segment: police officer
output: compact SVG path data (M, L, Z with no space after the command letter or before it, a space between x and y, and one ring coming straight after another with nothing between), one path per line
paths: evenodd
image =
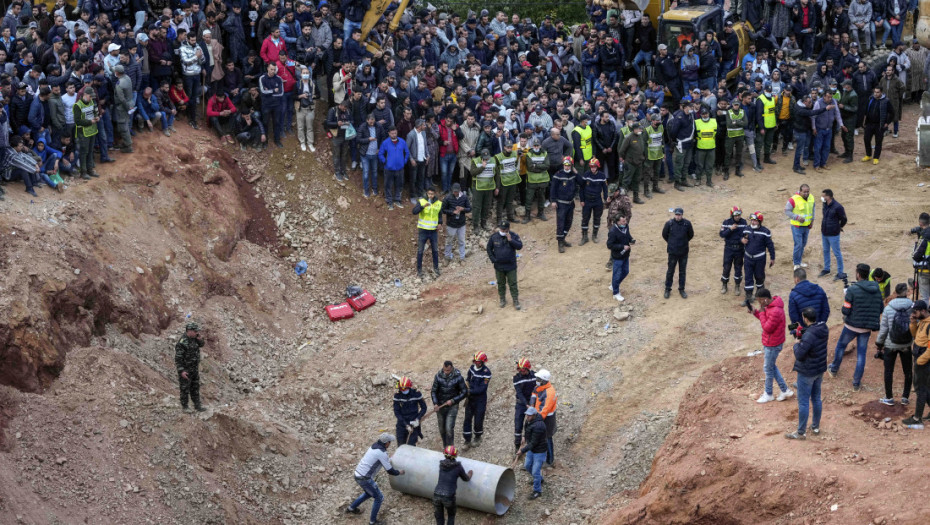
M187 323L185 334L177 342L175 348L175 362L179 378L180 396L180 401L183 411L190 413L191 411L188 407L188 398L193 401L194 407L197 411L205 411L202 405L200 397L199 365L200 359L200 350L205 344L204 340L199 333L199 326L196 322Z
M748 225L742 217L742 210L737 206L733 206L730 213L730 217L723 222L719 234L724 241L723 270L721 278L722 283L721 294L727 294L731 266L733 266L735 295L739 295L743 268L743 246L741 242L744 231Z
M471 170L474 182L473 205L473 232L478 233L480 228L484 230L489 230L486 223L491 207L494 195L497 191L495 176L497 163L487 148L481 150L479 158L473 159Z
M618 150L618 155L620 159L624 164L624 169L622 179L622 185L628 191L633 190L633 202L637 204L642 204L646 203L639 198L639 184L641 175L646 157L646 142L642 136L642 127L638 122L634 122L630 127L631 133L626 136Z
M590 170L581 178L582 218L582 239L580 245L588 243L588 226L593 211L593 241L597 244L601 218L604 208L604 202L608 195L606 174L600 168L600 161L596 157L590 161Z
M763 94L758 97L755 103L757 112L757 118L758 132L755 138L755 147L757 156L760 152L764 154L764 163L769 164L777 164L771 157L771 151L774 143L775 131L777 127L777 120L775 112L775 98L772 92L772 86L770 82L765 82L763 90Z
M689 221L683 218L683 209L679 207L673 210L674 217L665 224L662 233L662 237L667 243L667 250L668 256L664 298L669 299L676 265L679 272L679 293L685 300L688 296L685 290L689 243L694 235L693 225Z
M740 96L733 97L731 108L727 111L726 118L726 129L727 133L725 147L725 163L723 181L729 180L730 168L735 166L735 175L738 177L743 177L742 169L743 165L742 159L745 142L745 129L747 125L747 117L741 106L742 102ZM740 263L739 268L743 265ZM740 268L737 272L741 272Z
M473 364L467 372L466 381L468 388L465 410L465 418L463 428L464 446L466 450L472 446L472 432L474 429L474 447L480 446L483 435L484 420L487 404L487 388L492 375L490 370L486 365L488 358L484 352L478 351L473 357Z
M508 136L503 141L504 145L502 151L495 156L495 181L496 185L495 194L498 198L496 206L497 223L505 220L514 222L513 201L516 196L521 179L519 172L519 156L514 154L513 145Z
M535 373L531 368L531 364L528 359L522 358L517 363L517 372L513 377L513 384L515 391L516 398L514 420L515 428L514 438L515 450L519 451L523 436L523 432L526 410L530 403L536 384L536 377Z
M553 202L549 205L556 206L557 220L556 228L557 228L556 236L558 243L559 253L564 253L566 247L571 247L571 243L564 239L571 227L575 205L574 200L577 174L572 167L572 158L567 156L563 160L563 168L551 176L550 193Z
M717 123L716 119L711 118L710 109L706 106L702 106L700 110L700 119L695 121L696 132L697 136L697 147L696 154L697 176L696 185L700 187L702 179L702 174L706 179L706 186L713 187L712 179L713 167L716 151L716 143Z
M525 207L525 216L524 223L529 223L532 206L535 200L537 207L537 218L542 221L546 221L544 205L547 195L550 178L548 169L549 165L549 160L547 152L541 148L541 141L537 138L533 138L531 148L524 156L527 172L527 193Z
M681 107L669 120L667 128L673 151L673 157L675 189L682 191L687 187L693 187L689 180L687 171L693 157L694 130L695 132L694 118L691 113L690 98L686 97L681 99Z
M663 194L666 192L659 187L659 181L662 165L665 160L664 127L661 122L661 114L657 112L651 114L649 118L650 125L646 127L645 132L647 139L647 157L643 167L643 173L642 177L644 186L644 194L646 198L652 198L652 192Z
M418 439L423 437L420 427L421 418L427 413L427 405L422 395L418 390L413 388L412 380L405 376L400 379L397 384L397 392L394 396L393 403L393 408L396 419L396 434L399 443L416 446Z
M521 310L517 280L517 264L516 251L521 250L523 245L519 235L510 231L510 223L503 220L499 225L499 231L489 238L486 248L488 256L494 267L497 282L501 308L506 307L506 291L509 286L515 309Z
M744 246L745 300L743 304L749 307L753 300L755 289L764 287L765 277L766 249L770 255L769 267L773 267L775 260L775 250L770 230L761 225L764 218L761 212L755 212L750 217L749 228L744 229L743 237L741 241Z

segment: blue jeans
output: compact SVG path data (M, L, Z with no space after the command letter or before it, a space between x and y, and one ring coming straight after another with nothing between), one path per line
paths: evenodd
M418 228L418 238L417 249L416 266L419 273L422 269L422 261L426 243L429 242L431 246L431 250L433 265L433 269L438 268L439 259L438 236L438 230L427 230Z
M533 491L541 493L542 489L542 484L543 478L541 472L542 466L546 459L546 452L536 453L527 450L524 466L525 470L533 475Z
M452 177L457 159L457 154L447 154L440 157L439 162L441 177L441 188L444 193L448 193L450 190Z
M700 86L697 80L682 80L685 93L689 93Z
M808 156L811 137L811 132L801 132L795 131L794 136L796 143L793 168L796 169L800 169L801 165L802 155L805 160L810 160Z
M803 252L809 239L810 228L806 227L792 226L791 229L793 242L794 246L793 251L793 265L800 265L801 263Z
M814 150L813 154L814 158L814 167L825 167L828 157L832 140L832 129L828 128L829 129L818 129L815 137L814 138Z
M636 55L632 63L632 66L636 72L637 77L641 77L641 70L639 66L640 62L646 65L652 64L653 53L644 51L639 51Z
M619 294L619 287L622 282L629 273L629 259L613 259L612 269L613 267L612 278L612 290L614 295Z
M361 161L363 181L363 190L365 194L369 194L372 192L377 193L378 188L377 177L377 173L378 161L377 154L370 155L366 154L361 156Z
M830 370L837 374L842 362L844 350L855 337L857 344L857 362L853 378L853 386L859 386L863 375L866 359L867 346L872 332L858 333L844 327L836 346L834 359L830 366Z
M797 430L798 434L805 434L809 412L809 405L813 404L813 418L811 424L811 428L819 428L822 411L821 389L823 377L822 373L815 376L809 376L798 374L797 379L797 387L798 415L799 421Z
M830 252L832 251L836 258L837 264L837 274L844 274L844 269L843 258L840 245L840 235L830 236L822 235L822 244L824 260L824 271L829 272L831 267L831 259Z
M356 478L356 483L365 491L351 504L349 508L354 510L360 506L365 501L370 498L374 499L369 522L373 523L377 520L377 516L384 498L382 493L378 487L377 483L372 479L368 478L364 479Z
M400 204L401 202L401 193L403 186L404 173L403 169L397 170L389 170L385 168L384 172L385 176L385 199L387 204L391 205L395 203Z
M774 347L764 346L764 365L765 379L764 386L766 395L772 395L773 378L778 385L782 392L788 391L788 386L777 367L777 358L783 347L783 343Z

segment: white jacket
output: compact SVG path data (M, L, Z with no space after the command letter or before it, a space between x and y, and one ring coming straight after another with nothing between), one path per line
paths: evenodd
M205 58L202 53L202 49L197 45L191 46L187 41L180 46L179 51L182 67L182 73L186 76L192 76L199 75L201 71L201 64L204 62ZM197 51L200 49L201 53L198 57Z

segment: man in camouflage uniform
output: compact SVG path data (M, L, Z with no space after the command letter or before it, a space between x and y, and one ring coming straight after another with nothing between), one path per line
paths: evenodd
M181 405L185 412L190 412L188 405L188 396L192 400L197 411L204 411L200 398L199 364L200 360L200 348L205 344L203 339L199 334L199 325L195 323L187 323L185 335L180 338L175 347L175 362L179 377L180 395Z

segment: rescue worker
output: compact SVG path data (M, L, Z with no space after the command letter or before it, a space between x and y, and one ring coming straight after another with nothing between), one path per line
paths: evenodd
M399 443L415 446L422 434L420 427L421 418L427 413L427 405L421 393L413 387L412 380L405 376L397 382L397 392L394 396L393 403L393 408L396 419L396 434Z
M733 267L735 295L739 295L743 268L743 247L741 242L744 232L748 225L742 217L741 207L733 206L730 213L730 217L723 222L719 234L724 241L723 268L721 294L727 294L731 266Z
M185 334L177 342L175 348L175 363L179 378L180 396L180 402L183 410L188 413L192 412L188 407L188 397L193 403L196 411L205 411L201 403L199 373L200 350L205 344L204 340L199 333L199 324L191 322L185 326Z
M886 271L879 267L872 269L869 273L868 280L878 282L883 301L889 297L891 290L891 275Z
M431 399L434 406L437 410L437 418L440 434L444 447L454 444L454 431L458 408L458 404L467 396L467 386L459 370L454 367L452 362L447 360L440 371L435 375L431 390Z
M495 174L497 161L490 154L489 150L485 148L480 151L480 157L472 160L471 172L474 183L473 192L473 232L477 234L481 230L489 230L486 223L491 207L496 188Z
M509 286L515 309L521 310L517 280L517 264L516 251L522 249L522 241L516 233L510 231L510 224L506 221L502 221L499 226L499 231L489 238L486 248L488 256L494 267L496 276L501 308L506 307L506 291Z
M727 132L725 150L725 164L723 178L724 181L728 180L731 167L735 168L735 174L738 178L743 176L742 170L743 164L742 158L745 141L745 129L747 125L748 118L741 106L742 101L739 95L733 98L731 107L726 116L726 128Z
M700 186L702 182L702 174L706 179L706 186L713 187L712 179L716 145L717 121L711 117L709 108L703 106L700 111L700 119L695 121L697 140L695 161L697 166L697 177L695 185Z
M643 167L643 172L642 177L644 185L644 196L647 198L652 198L652 192L663 194L666 192L659 187L659 182L660 174L663 162L665 162L664 127L661 122L661 115L658 113L654 113L649 117L650 125L646 127L644 134L647 136L647 157Z
M412 210L412 214L418 215L417 229L418 235L416 265L418 278L423 278L422 261L426 243L429 242L431 249L434 275L438 278L441 274L439 266L438 227L442 221L442 216L441 212L443 201L437 198L435 190L431 188L426 191L427 199L420 197Z
M525 358L521 358L517 363L517 372L512 379L516 397L514 417L514 438L515 450L519 452L523 436L523 432L525 417L525 413L532 397L536 386L536 374L531 368L531 362Z
M793 252L793 259L794 269L809 267L801 260L807 244L815 213L815 199L811 194L809 185L802 183L798 192L787 201L784 210L785 214L790 222L794 247Z
M582 221L582 238L580 245L588 243L588 230L590 220L593 212L593 231L592 240L597 244L601 218L604 208L604 202L607 198L607 178L605 172L600 169L600 163L596 157L589 162L590 168L581 179Z
M593 156L593 130L589 125L589 117L586 113L582 113L578 116L579 120L579 124L572 129L572 142L575 156L574 163L579 166L579 171L583 172L587 171L588 165Z
M681 107L668 122L668 135L673 147L673 157L675 189L685 192L684 188L693 186L688 180L688 169L693 159L693 150L695 126L690 104L690 98L686 97L681 99Z
M668 256L664 298L669 299L676 265L679 273L679 293L685 300L688 296L685 290L689 243L694 235L693 225L689 221L683 218L683 208L679 207L673 210L674 217L666 222L661 235L667 244L667 250Z
M488 358L485 352L478 351L473 357L473 363L467 372L466 381L468 388L468 393L465 406L465 418L463 428L464 447L467 451L472 445L473 429L474 431L474 447L480 446L483 436L483 429L487 403L487 395L488 385L492 375L491 371L486 365Z
M551 382L551 374L547 369L542 369L536 375L536 385L531 398L531 405L539 414L545 422L547 447L546 464L550 466L554 466L554 446L553 437L557 430L556 414L557 402L557 394Z
M772 93L772 86L770 82L765 82L763 90L763 94L759 95L755 103L756 108L758 132L755 137L755 147L757 155L761 152L764 156L763 162L767 164L777 164L771 157L771 156L777 125L777 120L775 112L775 99Z
M527 193L525 207L525 216L524 223L529 223L532 206L535 200L537 211L537 218L542 221L548 220L545 215L545 208L544 204L546 200L550 178L548 169L549 165L549 160L547 152L541 148L541 141L537 138L533 138L531 148L525 155L527 174Z
M574 199L577 175L572 166L573 162L571 157L567 156L563 158L563 168L551 176L550 193L553 202L549 205L556 206L557 219L556 230L559 253L564 253L566 247L572 246L565 238L571 228L575 206Z
M841 118L844 123L848 123L855 122L859 111L859 106L858 95L853 88L853 84L851 79L845 79L842 84L842 93L839 99L838 104ZM841 136L844 148L844 153L839 157L844 158L844 163L852 163L854 154L854 126L847 126L843 130L841 127Z
M360 505L368 499L374 499L370 517L370 524L384 523L376 520L384 497L374 479L379 470L383 467L390 476L400 476L406 474L403 469L395 469L392 465L387 450L391 443L396 441L396 437L387 433L382 433L377 440L366 452L354 471L354 477L357 484L363 489L363 493L350 504L344 511L348 514L361 514Z
M518 445L517 458L526 452L526 459L524 463L524 469L533 476L533 491L529 498L531 500L540 498L543 482L542 469L543 463L547 460L549 452L549 441L546 420L534 407L528 407L524 414L526 421L525 427L527 439L521 449Z
M496 205L496 215L498 223L505 220L514 222L513 204L521 179L519 172L519 156L513 153L513 145L509 138L505 138L502 151L495 156L495 181L496 187L493 194L498 197Z
M744 247L745 300L743 304L748 307L753 301L755 289L764 287L765 277L766 249L770 255L769 267L774 266L775 258L775 251L770 230L762 225L764 218L762 212L755 212L750 217L749 228L744 229L744 233L741 241Z
M437 525L454 525L455 516L457 508L456 501L457 484L459 480L469 482L473 475L473 470L466 471L460 462L456 460L458 450L453 446L448 446L443 449L444 459L440 460L438 480L432 498L434 513Z

